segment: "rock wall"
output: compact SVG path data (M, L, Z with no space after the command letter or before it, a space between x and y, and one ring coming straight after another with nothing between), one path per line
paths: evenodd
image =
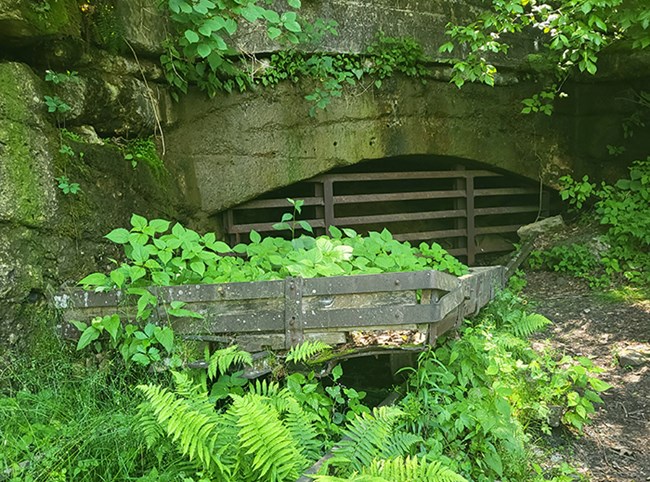
M85 3L74 0L0 0L0 345L19 346L40 323L54 320L46 302L50 293L92 271L105 268L114 252L101 236L117 226L126 226L131 213L177 219L201 229L219 229L214 213L273 189L299 181L338 166L384 157L414 154L454 156L481 162L532 178L550 180L568 171L596 173L605 166L609 172L620 171L621 163L607 163L605 143L616 144L622 135L616 125L631 112L628 108L614 102L628 86L643 86L650 76L647 58L621 60L614 55L604 82L573 83L571 97L560 105L557 117L520 117L521 99L535 92L527 40L503 62L504 72L497 88L469 85L459 90L448 83L449 67L436 63L426 84L396 76L379 89L366 86L350 91L312 119L303 96L315 86L304 83L207 99L202 93L192 92L177 104L172 103L158 61L165 35L165 20L157 7L157 0L105 0ZM303 0L305 17L337 19L341 36L326 39L317 50L358 53L381 31L390 36L414 36L439 63L437 48L444 40L445 23L467 17L481 2L477 0L380 0L353 2L338 0ZM165 177L142 162L134 169L110 138L146 137L155 133L165 153ZM233 42L243 51L261 57L280 48L259 34L259 30L242 28ZM78 72L76 81L57 84L43 81L46 70ZM44 96L57 96L72 107L68 113L48 113ZM64 194L54 178L64 175L81 186L81 194ZM63 142L74 151L74 159L60 151ZM73 139L63 137L62 126L77 134Z

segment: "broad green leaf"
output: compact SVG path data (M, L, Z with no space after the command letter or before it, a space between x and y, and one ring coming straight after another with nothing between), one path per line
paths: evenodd
M206 58L207 57L211 54L212 50L212 49L209 45L205 43L200 43L197 48L197 52L202 58Z
M293 8L297 9L301 8L301 0L287 0L288 5Z
M225 242L219 241L215 241L215 242L211 244L210 248L214 250L215 252L220 253L224 253L231 252L232 250Z
M129 271L129 275L131 279L132 283L142 278L146 275L146 270L143 268L139 266L132 266Z
M151 361L147 355L143 353L135 353L131 358L131 360L143 366L148 366L151 362Z
M266 20L272 24L276 24L280 22L280 17L278 13L272 10L267 9L264 13L263 15Z
M123 228L116 228L109 233L104 237L117 244L124 244L128 242L129 238L129 231Z
M103 321L103 325L106 330L114 341L117 341L119 331L121 324L120 317L116 314L104 317Z
M332 238L337 239L341 239L343 234L340 229L332 225L328 227L328 230Z
M185 31L184 35L187 40L190 44L196 43L198 42L200 38L198 34L197 33L189 29Z
M163 233L167 231L168 230L171 223L168 221L161 219L154 219L149 222L149 226L153 228L153 230L157 233Z
M158 328L154 331L154 335L157 341L163 346L167 353L171 353L173 349L174 341L174 334L172 329L168 327Z
M85 323L80 321L75 320L71 320L70 323L74 326L80 331L82 332L89 326Z
M131 218L130 222L134 229L141 231L148 225L146 218L143 217L136 214L133 214Z
M255 244L259 244L261 240L261 235L254 230L251 230L249 235L251 242Z
M100 334L99 330L93 326L90 326L84 330L79 340L76 348L78 351L83 349L91 343L99 338Z
M110 278L117 287L121 289L123 286L126 279L124 272L122 269L115 269L117 270L113 270L110 274Z
M589 383L593 389L597 392L602 392L612 388L612 385L608 384L608 383L596 378L589 378Z
M288 31L293 32L301 32L301 28L300 24L294 21L284 21L284 26Z
M108 280L107 276L102 273L93 273L80 280L78 284L86 287L89 286L105 286Z

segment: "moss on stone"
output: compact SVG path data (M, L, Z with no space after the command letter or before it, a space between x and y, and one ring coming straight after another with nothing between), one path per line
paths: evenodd
M81 18L81 12L78 5L77 0L46 0L40 2L36 1L32 2L25 1L21 2L21 11L24 17L35 30L34 34L45 35L55 35L76 36L80 36Z
M7 63L0 66L0 219L30 226L42 225L53 215L56 209L51 177L48 148L52 144L47 134L47 127L34 110L40 108L40 94L37 90L35 79L29 68L21 64Z

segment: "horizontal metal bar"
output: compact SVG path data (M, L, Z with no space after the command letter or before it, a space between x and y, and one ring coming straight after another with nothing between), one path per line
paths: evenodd
M477 215L510 214L530 212L536 212L539 210L539 206L506 206L504 207L476 208L474 211L476 216Z
M451 170L447 171L421 171L399 172L366 173L326 174L312 178L311 181L316 181L323 182L327 180L332 182L361 181L389 180L398 181L405 179L452 179L472 177L502 177L502 175L491 171L483 170Z
M465 196L465 190L442 190L438 191L417 191L388 193L345 195L333 196L334 204L362 203L390 201L422 200L433 199L456 198Z
M260 199L246 202L231 209L235 211L254 209L271 208L284 208L293 209L291 204L287 200L286 198L278 198L276 199ZM303 206L321 206L325 204L321 197L301 197L300 199L304 202Z
M196 310L205 316L205 319L198 320L193 318L178 318L173 321L174 330L179 336L188 335L199 335L204 334L208 335L221 334L252 333L273 332L284 333L284 307L280 311L274 310L232 314L225 314L218 312L219 306L215 304L212 311L206 312L202 310ZM191 306L185 307L191 309L195 308Z
M508 195L531 194L539 194L539 188L486 188L482 189L474 189L475 196L493 196Z
M428 270L426 271L402 272L366 275L343 276L320 278L309 278L304 280L303 292L305 297L313 296L326 295L403 291L422 289L430 289L450 291L458 287L458 281L456 277L439 271Z
M367 308L351 308L327 310L322 310L304 313L301 317L306 329L349 329L359 326L367 327L378 326L394 326L430 323L439 320L439 308L435 305L390 305L386 306L378 306Z
M335 225L339 225L344 226L348 225L369 224L388 222L394 222L414 220L422 220L446 218L461 217L466 217L466 211L462 209L454 210L433 211L425 212L405 213L378 215L348 217L336 217L334 220Z
M271 280L269 281L243 282L212 284L174 286L153 288L151 292L155 295L163 300L176 300L190 303L195 302L222 301L249 300L282 297L284 292L284 280Z
M272 226L279 221L273 221L275 222L259 223L244 224L234 225L229 227L229 234L244 233L248 234L251 230L255 230L260 232L269 231L274 231ZM324 227L324 219L307 219L303 221L307 221L312 228L320 228Z
M476 235L482 234L486 234L507 233L516 232L522 225L505 225L501 226L495 226L479 227L475 228Z
M393 237L400 241L404 241L428 239L432 240L466 236L467 232L466 229L455 229L451 230L429 231L406 233L394 234Z

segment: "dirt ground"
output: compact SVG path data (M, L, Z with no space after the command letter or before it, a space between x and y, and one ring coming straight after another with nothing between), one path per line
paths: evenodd
M591 424L586 427L582 437L552 437L556 459L567 461L593 482L615 481L620 482L650 482L650 357L643 356L650 348L650 300L628 301L614 301L591 291L581 281L551 273L534 272L527 275L528 285L524 293L535 306L535 310L555 322L547 334L549 343L557 349L570 355L588 356L605 371L599 376L614 387L603 394L605 405L598 409Z

